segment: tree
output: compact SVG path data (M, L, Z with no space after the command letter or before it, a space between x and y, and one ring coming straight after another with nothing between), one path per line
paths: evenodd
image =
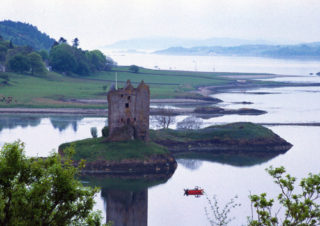
M56 41L55 40L51 46L51 49L54 48L54 47L59 45L59 42Z
M74 47L72 47L73 51L73 54L75 58L77 66L73 72L80 75L87 75L91 72L90 67L90 63L86 54L86 52L81 50Z
M206 198L209 204L209 209L205 207L205 213L207 218L209 222L212 226L216 225L217 226L223 226L227 225L236 218L230 216L231 210L237 207L241 206L241 204L235 201L238 197L236 196L226 203L223 208L220 209L217 198L214 194L212 200L212 202L206 194Z
M0 43L0 62L5 62L6 58L6 54L8 49L4 44Z
M138 73L139 71L139 67L135 65L131 65L129 68L129 71L133 73Z
M170 125L174 124L175 122L175 115L172 109L168 108L166 108L160 107L158 114L159 115L155 115L154 118L157 127L163 129L168 129Z
M93 138L97 138L98 134L97 136L97 128L95 127L91 127L90 130L91 134Z
M44 50L41 50L38 52L42 58L43 61L48 61L49 59L49 55L48 51Z
M180 122L177 123L177 128L180 129L191 129L195 130L196 129L200 129L200 128L202 124L203 123L201 119L191 116L186 118Z
M7 63L7 68L11 71L21 73L28 72L30 69L30 64L27 57L26 56L21 54L18 54L9 59L9 61Z
M77 38L73 39L72 43L74 44L72 46L76 48L78 48L79 44L79 40L80 39Z
M74 72L77 67L77 63L73 52L73 48L67 44L61 44L52 48L50 52L49 58L49 62L52 67L53 71L64 72Z
M94 71L100 71L105 69L107 62L106 57L101 51L97 50L91 50L93 51L88 51L86 54L91 64L91 70Z
M34 52L31 53L27 55L30 65L32 75L33 74L45 74L47 71L45 66L42 60L42 58L38 53Z
M9 48L11 49L15 48L14 47L12 40L12 38L9 43Z
M59 44L66 44L67 42L67 40L62 37L60 37L59 42L58 40Z
M48 158L29 158L24 155L24 144L18 141L11 144L5 144L2 149L0 155L0 225L90 225L94 225L101 220L92 210L94 202L94 195L98 192L98 188L83 187L79 180L74 179L80 169L73 167L70 155L74 152L71 147L65 152L63 164L61 158L57 153L52 153Z
M320 193L320 174L309 174L308 178L304 178L299 182L300 193L295 193L295 185L296 178L288 174L284 176L285 171L284 167L275 168L269 167L267 171L274 179L275 183L280 186L281 191L277 198L282 208L284 208L284 217L280 219L279 215L280 209L274 212L272 208L274 203L274 199L267 199L266 192L259 195L250 195L252 207L255 211L257 216L257 220L252 216L249 220L249 225L255 225L253 226L264 225L320 225L320 207L319 203Z

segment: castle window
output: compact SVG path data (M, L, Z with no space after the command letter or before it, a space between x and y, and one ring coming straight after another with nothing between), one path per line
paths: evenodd
M121 122L123 122L123 118L121 118Z
M127 124L130 124L130 118L127 118Z
M123 94L121 94L121 99L123 96Z
M136 121L136 118L134 118L134 121Z
M127 109L129 107L129 103L126 103L125 106Z
M128 96L127 99L130 100L131 96Z

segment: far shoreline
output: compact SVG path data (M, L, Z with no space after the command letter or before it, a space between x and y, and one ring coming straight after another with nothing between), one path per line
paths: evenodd
M182 98L152 99L150 100L151 104L158 105L172 104L177 105L202 105L215 104L222 100L220 100L209 96L213 94L224 93L228 93L234 90L249 90L263 88L295 87L320 87L320 83L290 83L272 84L238 83L233 83L231 84L220 85L214 86L203 86L191 92L195 93L200 94L199 97L195 97L189 98L187 96ZM107 108L89 108L91 107L84 108L78 107L70 108L65 108L57 107L53 106L43 108L31 107L4 107L0 108L0 115L14 114L47 115L81 116L92 117L106 117L107 113ZM79 107L80 105L82 103L91 103L101 105L107 105L107 99L73 99L68 101L75 103L79 103ZM194 112L186 107L183 111L184 114L191 114ZM151 108L151 115L156 115L159 111L155 110L158 108ZM316 123L302 123L305 125L314 125L318 126L319 123L315 122ZM266 125L280 125L281 123L274 122L276 123L266 123ZM297 125L298 123L286 123L292 125L293 124ZM277 77L277 74L272 76ZM279 75L280 78L282 75ZM263 125L263 123L259 123Z

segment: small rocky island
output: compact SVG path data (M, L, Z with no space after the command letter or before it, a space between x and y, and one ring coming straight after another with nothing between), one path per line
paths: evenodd
M178 165L173 154L190 153L233 154L244 153L248 154L283 153L290 149L292 145L274 133L269 129L262 126L251 123L243 122L217 126L211 126L206 128L195 130L188 129L180 130L163 129L159 130L149 130L150 98L150 93L149 86L142 81L137 88L134 88L128 79L126 86L120 90L112 87L108 93L108 127L105 127L102 131L103 136L99 138L91 138L60 145L59 152L62 156L66 147L73 145L75 149L75 153L72 157L76 166L83 159L86 163L82 173L87 174L148 175L172 175Z
M238 123L232 123L224 125L212 126L197 130L173 130L169 129L155 130L151 130L150 133L151 140L156 143L167 148L172 153L186 153L194 152L199 153L203 152L216 154L225 153L223 154L242 153L240 152L248 154L253 153L257 154L260 153L284 153L292 147L292 145L267 128L253 123L245 122L240 122Z

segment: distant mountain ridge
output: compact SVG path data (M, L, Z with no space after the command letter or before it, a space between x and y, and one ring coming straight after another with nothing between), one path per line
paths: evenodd
M30 46L36 50L40 50L42 49L49 50L53 44L55 40L51 38L45 33L40 32L37 27L30 24L20 22L16 22L9 20L3 20L5 21L0 21L0 35L6 40L11 40L13 44L21 46Z
M216 46L201 46L189 48L179 47L173 47L162 50L157 51L153 52L156 54L177 55L216 55L239 56L255 56L260 57L283 58L309 58L320 59L320 42L315 42L313 43L309 43L294 45L244 45L228 47Z
M174 46L181 46L187 48L198 46L221 46L225 47L232 46L245 45L258 44L263 45L272 44L276 44L267 41L261 40L251 40L231 38L220 38L198 39L175 38L167 37L150 37L146 38L140 38L125 40L118 41L110 45L105 46L102 48L111 49L117 49L128 50L132 49L141 50L156 50L165 49Z

